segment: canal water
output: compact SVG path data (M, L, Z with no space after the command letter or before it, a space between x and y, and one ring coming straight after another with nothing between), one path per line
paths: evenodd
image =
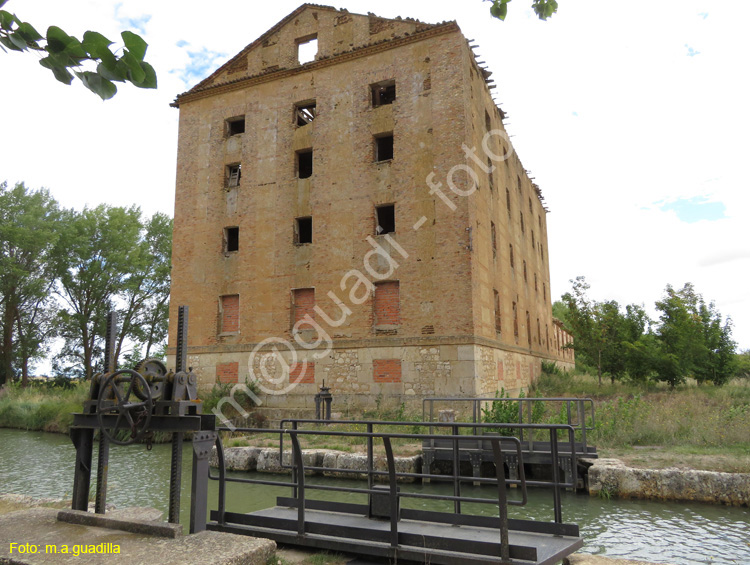
M661 503L646 501L606 500L579 494L564 493L562 502L564 521L578 524L585 541L584 552L609 556L669 563L676 565L712 564L719 565L750 565L750 509L691 503ZM0 493L15 493L38 497L69 498L72 490L75 450L66 435L0 429ZM111 447L108 502L117 506L152 506L164 511L166 516L169 486L170 445L155 445L150 453L141 445ZM290 496L289 488L230 484L227 493L227 511L246 512L274 506L276 496ZM509 508L510 517L552 521L552 495L548 490L531 489L527 506ZM187 525L189 518L191 444L186 442L184 456L181 522ZM334 499L357 503L366 502L362 495L310 490L307 497ZM433 500L404 499L404 506L449 511L452 503ZM402 485L404 490L452 493L452 486L433 484L427 485ZM461 491L468 496L493 498L494 488L465 486ZM493 514L498 510L491 504L463 505L463 512ZM358 481L310 477L308 483L318 483L361 486ZM209 508L217 508L217 482L209 481ZM270 478L268 474L235 473L234 476Z

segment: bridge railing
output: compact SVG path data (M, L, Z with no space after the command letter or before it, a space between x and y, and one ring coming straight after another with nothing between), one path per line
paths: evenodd
M471 424L481 424L483 408L491 407L493 402L509 402L517 404L517 419L507 422L498 422L489 427L496 429L500 427L505 428L518 429L518 436L521 441L528 441L528 451L534 453L536 446L533 428L525 428L520 424L533 424L535 406L543 406L548 418L550 410L560 407L557 417L561 415L565 425L570 426L575 430L578 441L574 450L581 454L585 454L589 451L587 432L595 430L595 412L593 400L589 398L562 397L556 398L529 398L525 397L513 398L491 397L470 398L464 397L431 397L423 399L422 410L422 421L427 422L435 422L437 408L441 405L453 408L458 404L469 404L471 409ZM487 430L487 426L477 427L473 428L475 434L481 434ZM498 426L498 424L508 424L505 426Z
M391 527L397 533L399 500L408 498L431 499L453 502L453 513L460 524L463 503L497 504L499 508L500 529L508 525L507 506L524 506L527 501L527 486L539 486L552 487L554 523L562 526L561 489L576 487L562 480L559 465L552 465L552 480L526 480L523 470L523 455L519 438L496 435L466 435L471 427L486 428L490 424L365 421L343 421L323 422L316 420L285 420L281 429L239 428L234 429L220 428L219 431L231 431L252 434L275 434L279 436L280 453L279 464L292 472L289 480L278 480L262 478L227 477L224 459L224 449L220 439L216 440L219 469L218 475L209 474L209 479L219 481L217 522L222 525L226 511L226 483L239 483L289 487L292 491L292 498L297 500L299 528L304 531L305 501L309 490L334 491L364 494L368 496L368 508L372 507L373 496L384 496L383 491L375 488L375 481L387 480ZM367 464L365 469L320 467L304 464L300 439L313 436L361 438L367 442ZM393 440L408 440L423 441L428 438L451 441L453 454L451 474L434 474L416 473L397 470L393 449ZM496 477L462 476L460 468L460 448L464 442L489 442L492 450ZM401 491L395 487L400 479L427 479L453 482L453 495ZM367 488L306 483L305 471L357 476L367 475ZM560 461L561 454L558 448L558 435L562 430L572 439L574 431L570 425L521 424L526 429L547 430L553 461ZM466 483L494 485L497 489L497 498L483 498L461 494L461 486ZM509 452L518 458L520 474L517 479L506 479L504 473L504 454ZM422 434L375 431L380 426L426 426L434 433ZM384 443L386 470L375 469L375 441ZM521 500L507 500L506 489L510 484L520 488ZM364 425L368 431L337 431L332 428L338 425ZM284 440L287 436L291 442L291 458L285 463ZM309 425L323 426L327 429L303 429ZM447 429L450 433L435 433L433 428ZM563 532L553 528L552 533Z

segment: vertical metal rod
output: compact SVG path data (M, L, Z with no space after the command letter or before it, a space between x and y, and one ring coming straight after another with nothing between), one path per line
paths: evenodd
M98 441L97 470L95 502L95 512L103 515L106 511L106 503L108 476L108 470L109 450L110 442L100 429ZM117 313L111 310L107 315L105 339L105 346L103 366L103 374L106 375L116 370L115 356L116 340L118 331L117 322Z
M304 463L298 437L296 432L292 431L290 433L294 458L296 463L299 489L298 506L298 535L305 536L305 486Z
M97 469L96 489L95 502L95 513L100 514L105 514L106 510L107 483L108 481L108 469L109 451L110 443L105 434L100 429L99 433L98 444Z
M578 480L578 476L577 457L576 450L574 447L571 451L571 460L573 491L575 492L578 486L577 482ZM572 428L568 430L569 437L572 445L574 445L575 437L575 430Z
M86 511L88 508L88 501L90 485L92 456L93 448L93 429L74 429L71 429L71 439L76 449L74 481L71 505L72 509Z
M176 372L187 371L187 347L188 325L188 306L183 305L178 308L178 331L177 340L176 363Z
M533 401L528 399L527 404L527 413L528 411L527 419L529 424L533 424ZM530 453L534 453L534 429L529 427L529 449ZM523 404L523 401L520 402Z
M182 467L182 457L184 434L183 432L174 432L172 436L170 478L169 504L168 519L169 523L179 523L180 519L180 501L181 489Z
M297 470L295 457L296 457L294 449L292 449L292 456L291 460L292 472L292 482L294 485L292 488L292 498L296 499L298 497L297 478ZM297 431L298 427L298 423L295 419L292 423L292 429ZM284 454L282 450L280 453L280 461L283 465L283 458ZM284 433L279 436L283 437Z
M499 513L501 542L501 558L504 562L508 562L510 558L509 553L509 537L507 507L507 497L504 471L502 450L499 439L492 439L491 441L495 463L497 480Z
M578 418L580 423L581 429L581 438L583 450L585 454L587 451L587 425L585 411L585 404L584 400L580 399L578 401Z
M461 513L461 504L459 499L460 495L460 482L459 478L460 474L459 432L459 427L453 424L452 428L455 438L453 441L453 472L454 494L456 498L454 501L454 511L457 515Z
M225 525L226 498L226 470L223 446L220 436L217 433L216 442L217 454L219 469L218 511L218 524Z
M374 467L374 442L372 436L367 436L367 465L368 489L373 491L374 483L374 477L373 473ZM373 495L371 492L368 496L368 517L370 517L373 501ZM367 431L369 435L373 433L373 423L367 423Z
M391 548L398 548L398 521L399 515L398 494L396 478L395 463L391 442L389 436L383 436L383 440L385 449L388 468L389 484L389 510L390 520Z
M519 423L523 423L523 401L521 400L518 404L518 421ZM522 443L524 440L524 429L520 427L519 432L519 438Z
M553 489L554 511L556 523L562 523L561 504L560 482L559 477L559 463L557 430L553 428L554 429L550 429L550 438L552 465L553 479L554 484Z

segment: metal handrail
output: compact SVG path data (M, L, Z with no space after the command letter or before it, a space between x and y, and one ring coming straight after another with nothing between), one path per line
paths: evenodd
M270 433L290 436L293 443L292 465L283 465L283 448L280 454L280 464L286 468L292 467L296 472L290 482L240 478L222 476L221 468L219 477L209 474L209 479L230 482L284 486L292 487L295 499L300 496L300 489L330 490L366 494L379 494L371 487L375 476L391 475L392 469L396 477L413 478L446 479L446 475L439 475L399 472L395 470L395 459L388 462L388 471L378 471L368 467L367 471L351 469L306 466L305 469L339 473L368 474L368 489L325 485L305 485L298 463L302 456L297 436L318 435L352 437L396 439L426 439L426 435L380 432L353 432L324 430L241 428L220 428L219 431L237 431L247 433ZM504 479L505 485L521 485L522 500L507 501L507 505L524 506L527 500L526 486L552 486L555 511L555 521L561 524L560 489L565 488L575 488L575 483L561 483L558 472L553 472L553 481L527 481L523 473L523 458L520 439L513 437L478 435L459 435L458 430L463 427L470 427L474 424L456 423L431 423L435 426L451 426L453 433L449 435L430 434L430 439L449 440L454 444L454 454L457 450L459 441L489 441L494 448L495 442L502 451L502 442L510 442L514 444L519 463L520 479ZM460 494L460 483L467 482L497 484L497 479L460 476L455 457L453 477L454 495L450 496L419 493L398 493L401 498L434 498L454 501L454 513L461 513L460 502L492 503L491 499L465 497ZM573 427L561 424L520 424L527 428L549 430L552 456L558 467L561 455L558 449L558 430L567 430L569 437L574 434ZM421 423L389 422L369 422L373 424L416 425ZM217 440L217 450L221 450L219 462L223 470L223 445ZM320 424L319 420L296 420L297 424L304 422ZM573 451L570 455L574 469L576 455ZM503 460L494 463L503 470ZM220 498L225 498L225 489L220 489ZM339 421L335 423L363 423L356 421L352 422ZM479 427L489 427L493 424L480 424ZM223 509L224 501L219 500L219 507Z
M524 419L524 402L527 403L528 423L532 423L533 403L538 402L545 403L564 402L567 416L567 425L571 425L580 432L582 449L585 454L588 450L587 439L587 432L595 430L595 409L593 399L569 397L541 398L522 397L512 398L490 397L471 398L461 397L429 397L422 400L422 421L434 422L434 406L436 402L472 402L472 423L480 423L481 402L509 401L518 402L518 422L502 422L514 425L506 427L518 428L517 424L522 424ZM534 452L533 432L529 432L529 451ZM591 424L587 423L586 404L590 405ZM572 406L576 406L576 418L574 422ZM520 440L524 440L523 428L520 432ZM427 420L427 406L429 402L429 420Z
M522 472L520 481L508 481L504 479L502 440L509 441L515 444L517 457L522 461L520 439L512 437L461 436L457 433L450 435L435 435L434 439L449 439L455 444L462 439L491 441L498 478L489 480L497 485L498 495L496 500L461 497L459 491L457 497L449 497L416 493L400 493L397 487L397 479L401 476L412 476L416 474L397 472L391 439L415 439L425 437L421 434L322 431L293 429L219 428L219 431L238 431L250 433L278 433L282 437L289 434L292 444L292 464L295 470L296 480L288 482L233 478L226 476L224 448L219 437L216 441L219 475L215 476L208 472L208 479L219 480L218 522L221 526L226 524L225 510L226 506L226 482L238 482L256 484L273 484L293 487L297 501L297 534L303 538L306 532L305 509L306 489L328 490L374 494L383 494L371 488L363 489L325 485L306 485L305 471L315 468L305 466L299 436L312 435L376 438L382 438L386 454L390 510L390 546L397 549L399 537L397 508L399 497L451 499L484 503L498 503L501 558L507 561L509 557L509 540L507 508L509 504L522 506L527 503L527 484ZM522 500L508 501L505 488L508 483L521 485ZM556 521L561 522L559 491L555 510ZM556 444L557 430L550 429L551 441ZM458 476L458 479L468 480L471 478ZM327 469L336 472L344 469ZM371 470L372 474L383 472ZM280 463L284 459L282 451Z

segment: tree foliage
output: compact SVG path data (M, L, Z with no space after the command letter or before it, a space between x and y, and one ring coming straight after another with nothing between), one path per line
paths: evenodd
M689 282L679 291L668 285L662 300L656 302L656 308L661 314L655 326L640 305L627 305L624 312L616 301L596 302L588 297L589 286L582 276L572 282L572 291L563 295L561 303L555 307L556 316L564 320L565 325L573 334L577 361L597 368L600 383L603 374L608 374L612 380L627 377L642 381L649 379L664 381L673 387L684 382L688 377L696 379L699 384L709 382L719 385L726 383L736 372L735 344L731 337L731 319L724 321L713 303L706 303Z
M120 328L116 342L115 365L128 347L140 350L144 343L147 353L166 337L166 310L168 306L171 245L171 220L163 214L157 214L143 223L139 207L122 208L103 205L81 212L70 212L62 227L56 250L57 293L66 307L59 316L60 335L66 340L54 366L58 371L90 378L102 357L107 311L118 311ZM66 371L59 370L65 365Z
M99 32L85 31L82 40L68 34L57 26L49 26L44 36L29 23L20 20L16 15L4 10L0 10L0 46L3 50L36 52L41 55L40 64L51 71L57 80L69 86L76 76L87 88L105 100L113 97L117 91L116 82L129 82L138 88L157 88L157 78L153 67L144 60L147 44L141 37L129 30L121 33L124 46L121 51L112 51L111 46L115 44ZM0 8L8 1L0 0Z
M170 271L172 220L161 212L144 219L138 207L124 208L104 205L82 211L62 210L47 190L30 191L21 182L10 190L6 183L0 183L0 374L0 387L6 381L20 378L25 382L35 361L48 355L52 338L62 338L63 345L52 366L58 375L91 377L101 359L107 312L114 309L119 313L116 359L160 355L167 333Z
M58 205L46 190L33 191L26 188L23 183L19 183L11 190L4 181L0 186L0 297L2 340L0 347L0 385L20 373L25 384L28 377L29 361L44 354L43 344L54 334L52 320L55 308L54 302L50 298L50 292L54 277L52 273L53 253L58 237L56 226L60 216Z
M532 8L537 16L542 20L546 20L558 11L558 2L555 0L532 0ZM490 0L492 3L490 10L491 15L501 20L505 20L507 13L509 0Z

